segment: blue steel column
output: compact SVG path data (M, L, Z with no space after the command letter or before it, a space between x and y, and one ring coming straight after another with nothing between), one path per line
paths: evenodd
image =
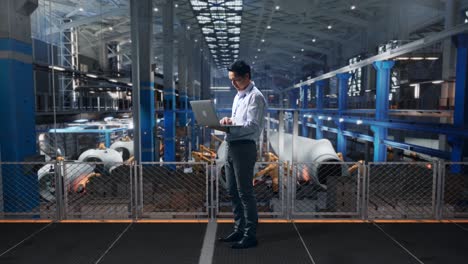
M466 129L468 124L468 113L465 113L468 109L466 105L468 102L468 91L467 93L468 85L468 34L460 34L454 38L457 49L456 80L455 87L455 98L454 121L454 126ZM463 159L468 153L467 147L468 147L463 138L452 138L451 141L453 142L451 156L451 161L456 162L463 161Z
M390 82L390 78L391 70L394 65L394 61L376 61L373 65L377 72L376 102L376 113L375 115L376 121L388 121L389 111L389 100ZM387 137L388 130L385 128L377 126L372 126L371 128L374 133L374 162L382 162L386 161L387 153L386 145L383 142Z
M176 121L175 114L176 104L175 91L173 77L173 49L174 5L172 1L166 1L163 8L164 9L163 16L163 47L164 61L163 65L164 77L164 147L164 161L168 162L175 161L175 135Z
M301 108L303 109L307 109L308 107L308 92L309 86L307 85L303 85L301 88L302 95L303 101L302 99L302 104ZM308 137L308 128L306 124L307 124L307 117L303 116L306 114L304 113L302 113L302 136L304 137Z
M194 100L194 71L193 62L195 42L193 40L192 36L188 35L190 36L186 42L187 68L187 93L189 101ZM189 130L191 141L189 147L189 156L192 150L196 149L195 132L195 121L193 113L191 110L191 106L192 105L188 104L189 115L190 121L190 132Z
M338 111L340 118L344 115L347 108L348 86L348 81L350 77L350 73L342 73L337 75L339 80L338 103ZM343 133L346 128L344 122L339 122L339 119L337 122L338 129L337 140L337 151L342 153L343 158L346 157L346 138Z
M182 127L186 127L187 119L188 98L187 93L187 68L188 62L187 64L186 43L186 32L183 24L179 27L178 46L178 84L180 107L180 113L178 114L179 124Z
M0 17L0 118L2 125L0 132L0 156L2 161L21 162L36 154L35 109L35 99L33 78L31 32L30 15L37 7L37 2L30 1L31 6L21 6L20 1L9 0L0 2L0 6L4 11ZM3 184L3 197L0 195L0 201L3 205L3 212L29 212L39 205L39 200L37 174L18 165L4 165L0 167Z
M133 90L132 94L133 98L134 137L135 147L135 159L137 162L146 161L154 161L155 152L154 145L155 110L154 99L154 76L151 70L151 59L152 35L141 32L152 32L152 0L131 0L132 39L132 74Z
M324 92L325 82L326 81L322 80L316 82L316 106L317 112L318 112L320 116L322 114L324 98ZM317 126L316 129L316 139L322 139L323 137L323 133L321 129L323 122L316 114L314 117Z
M296 91L295 89L289 91L289 107L292 108L297 108L297 102L296 104L297 100Z

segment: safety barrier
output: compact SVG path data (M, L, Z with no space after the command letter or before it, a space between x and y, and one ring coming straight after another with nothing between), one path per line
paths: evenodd
M65 220L106 220L197 219L232 218L232 211L230 198L227 192L223 169L214 164L185 162L173 163L144 163L137 165L126 163L105 163L58 161L54 162L26 162L20 163L0 162L0 219L41 219L58 221ZM430 162L384 163L355 163L335 162L311 163L257 162L255 167L254 188L260 218L285 220L304 219L352 219L369 220L390 219L429 220L452 219L468 219L468 163Z
M293 174L290 180L292 193L291 214L291 218L360 218L362 210L362 186L364 167L361 163L330 162L324 162L320 163L298 163L294 164Z
M437 180L437 163L419 162L412 162L410 163L369 163L367 177L367 199L366 203L367 211L367 218L372 219L433 219L437 218L436 200Z

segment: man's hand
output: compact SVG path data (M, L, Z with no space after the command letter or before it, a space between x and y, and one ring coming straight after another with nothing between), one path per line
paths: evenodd
M230 119L232 118L226 117L223 118L218 122L222 125L229 125L233 124L232 120Z

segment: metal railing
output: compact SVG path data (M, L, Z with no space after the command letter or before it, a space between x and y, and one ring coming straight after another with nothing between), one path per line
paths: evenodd
M360 218L362 210L362 186L364 166L359 163L329 162L321 163L295 163L292 176L290 179L292 194L291 218L298 218L305 217L312 218Z
M0 162L0 219L45 219L58 221L69 219L89 220L116 219L138 220L143 219L189 219L228 218L232 216L231 202L226 190L223 170L215 164L185 162L171 163L143 163L139 165L124 163L103 163L58 161L52 162ZM388 219L418 219L422 220L455 219L468 219L468 163L433 162L387 163L304 163L258 162L255 167L254 188L260 218L275 219L361 219L365 220Z
M207 163L199 163L167 162L165 163L143 163L139 168L140 172L137 179L138 185L136 194L138 211L137 218L209 218L209 171Z

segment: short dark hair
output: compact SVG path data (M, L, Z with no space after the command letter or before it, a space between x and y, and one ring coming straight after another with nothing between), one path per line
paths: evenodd
M246 62L242 60L239 60L234 62L226 69L229 71L236 73L237 75L244 76L247 74L249 74L249 78L251 79L251 68Z

